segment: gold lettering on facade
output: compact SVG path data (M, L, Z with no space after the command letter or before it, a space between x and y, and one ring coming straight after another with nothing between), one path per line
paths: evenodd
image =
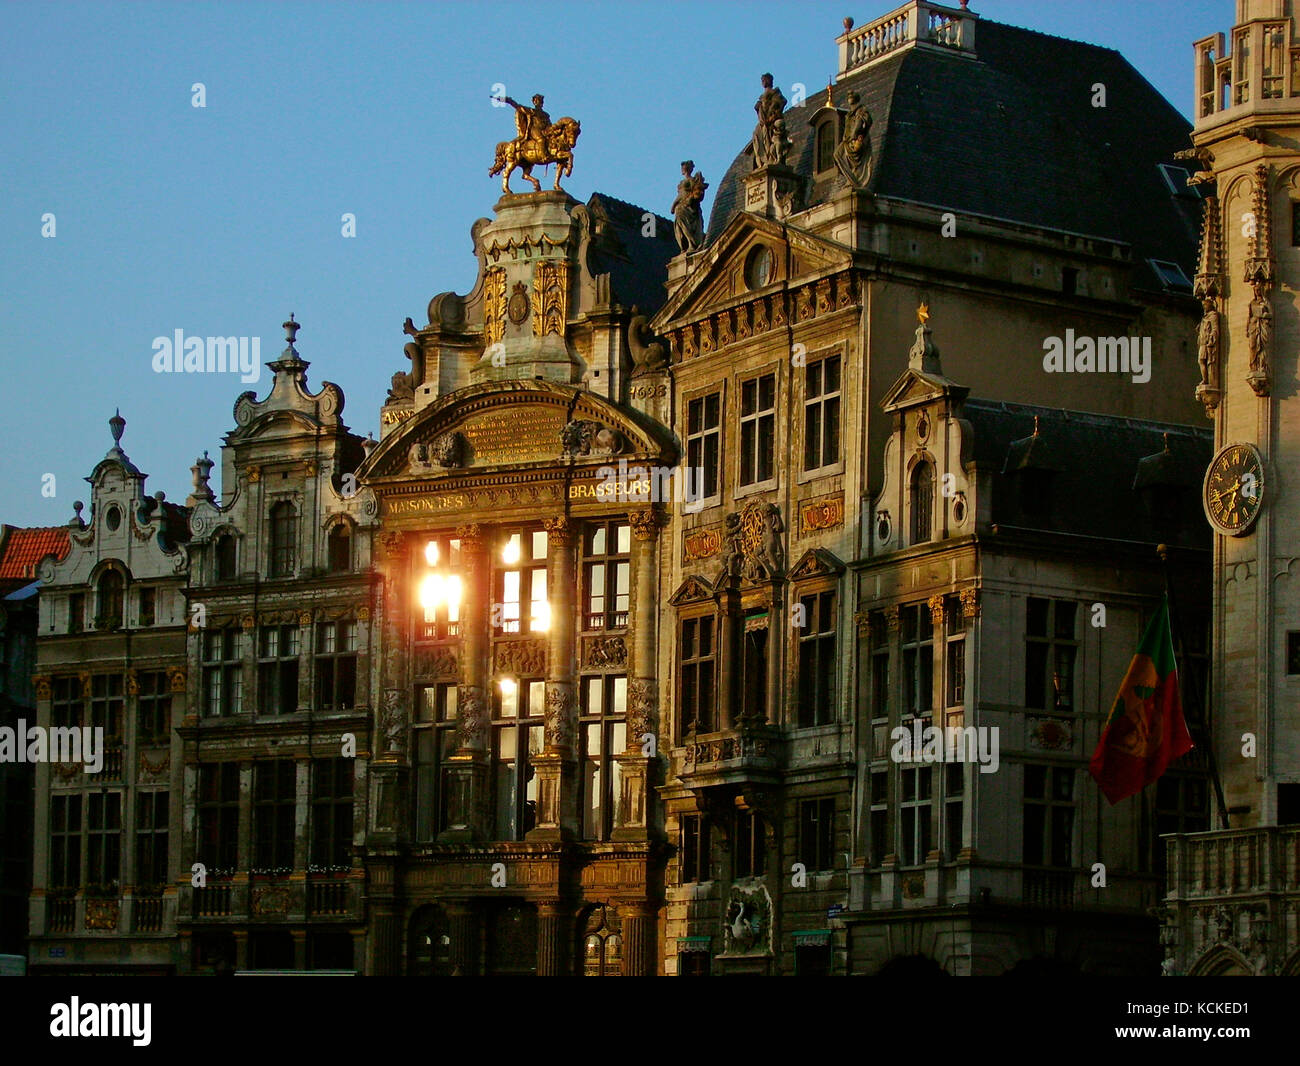
M559 458L561 449L561 433L565 417L559 409L536 406L527 406L495 411L474 416L458 427L471 446L472 464L529 462Z
M459 494L441 494L395 499L387 501L387 510L389 514L395 515L429 513L445 510L463 508L469 505L466 496Z
M807 535L814 532L834 528L844 524L844 501L841 493L801 502L800 508L801 535Z
M685 535L683 539L683 562L690 562L694 560L708 558L717 554L722 546L722 532L720 527L715 526L693 530Z
M407 420L414 416L415 412L413 408L408 409L386 410L381 413L381 425L394 425Z

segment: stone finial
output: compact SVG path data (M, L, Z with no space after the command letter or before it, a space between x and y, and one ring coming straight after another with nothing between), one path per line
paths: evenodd
M851 17L843 17L843 24L844 32L847 33L852 30L854 23L854 19Z
M114 443L114 448L118 448L126 424L126 420L120 416L120 410L115 408L115 415L108 422Z
M187 506L193 506L202 501L213 501L215 497L209 485L209 479L214 463L208 456L206 449L202 457L197 459L190 469L193 481L193 490L186 502Z
M368 456L379 443L379 441L375 440L371 431L368 430L367 438L362 441L361 445L366 456Z
M282 324L286 332L287 347L282 354L282 358L288 358L295 359L300 358L295 346L296 338L297 333L301 327L296 321L292 311L287 322Z
M1034 417L1034 425L1033 436L1036 437L1040 435L1040 416L1036 414Z
M83 501L78 500L74 502L74 516L70 521L68 526L79 529L86 529L86 524L82 516L84 505Z

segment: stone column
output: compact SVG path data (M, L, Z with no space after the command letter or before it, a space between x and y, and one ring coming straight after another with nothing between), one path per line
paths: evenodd
M544 519L548 537L548 566L547 587L550 604L545 702L545 751L532 760L538 783L537 826L526 835L529 840L575 839L579 836L577 792L576 717L576 633L577 623L575 542L578 534L578 522L563 515Z
M390 530L379 536L381 551L376 565L382 580L381 601L378 606L381 641L377 671L379 696L372 721L368 776L370 791L370 817L369 836L380 843L395 842L405 838L409 819L405 798L410 771L406 750L411 692L408 657L411 619L410 537L403 532ZM303 637L304 665L310 666L309 646L313 636L307 618Z
M393 899L389 897L378 901L372 899L369 905L370 917L367 941L365 976L399 976L400 970L402 929L399 911Z
M450 960L453 976L479 976L479 953L480 925L477 913L470 902L447 902L446 907L450 945Z
M726 579L718 591L719 615L719 629L717 643L717 703L715 732L738 728L741 703L740 682L743 677L744 631L744 616L738 588L738 578Z
M628 515L634 536L632 599L631 603L627 727L627 749L617 757L621 770L621 791L617 800L616 823L612 836L616 840L647 840L651 822L649 808L652 770L660 745L656 626L657 614L657 548L661 521L659 513L651 507Z
M656 908L651 901L635 901L621 904L623 949L623 976L655 976L657 968L655 926L656 922Z
M462 598L460 606L461 666L458 693L458 751L449 759L448 776L450 791L449 826L437 839L451 842L487 839L490 834L490 773L488 684L489 660L490 561L483 527L476 523L458 527L463 568Z
M538 918L537 969L538 976L570 976L569 960L569 943L571 936L571 909L562 899L541 900L537 905Z

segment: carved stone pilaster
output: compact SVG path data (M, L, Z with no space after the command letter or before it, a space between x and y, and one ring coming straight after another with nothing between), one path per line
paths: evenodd
M888 631L891 633L895 633L899 631L901 627L901 609L897 604L884 608L883 613Z
M1274 279L1274 264L1271 239L1272 224L1268 164L1261 162L1256 167L1252 191L1253 231L1250 235L1248 254L1245 261L1244 280L1252 286L1253 298L1248 310L1246 333L1249 361L1248 383L1258 396L1268 396L1271 389L1271 356L1274 326L1274 315L1271 298Z
M562 900L550 899L537 902L538 928L538 976L570 976L568 945L571 939L572 908Z

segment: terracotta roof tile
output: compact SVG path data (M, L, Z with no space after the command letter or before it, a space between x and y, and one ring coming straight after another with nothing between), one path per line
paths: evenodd
M4 535L0 542L0 579L34 579L36 566L46 555L53 554L60 558L65 557L70 547L67 527L46 527L24 528L4 526Z

